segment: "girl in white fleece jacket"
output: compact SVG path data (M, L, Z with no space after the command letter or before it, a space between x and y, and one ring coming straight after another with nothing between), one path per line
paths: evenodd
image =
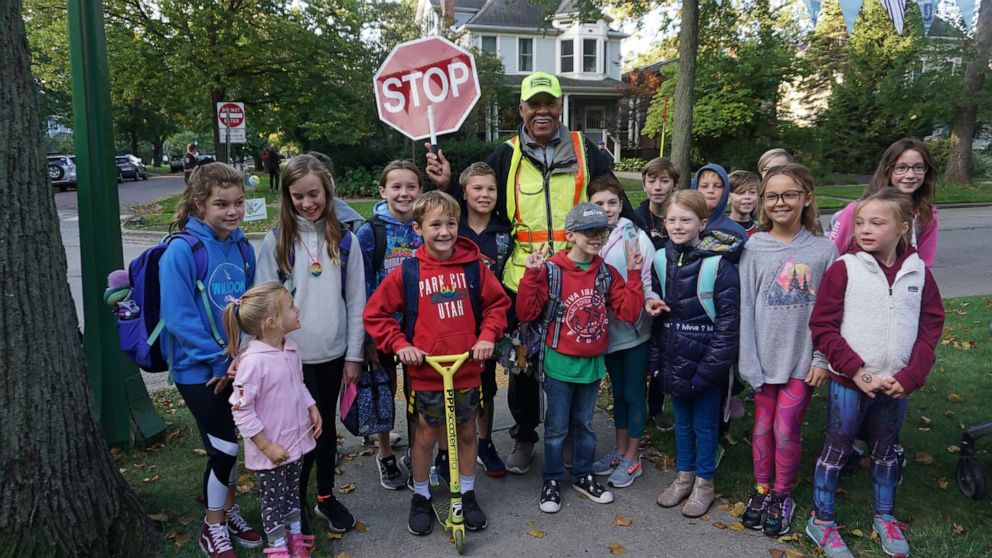
M280 280L293 295L295 304L301 311L301 328L288 335L297 344L303 364L304 380L320 411L327 432L318 440L316 449L304 457L301 485L301 501L306 509L306 491L310 472L316 461L317 477L317 504L313 511L327 522L331 532L345 532L355 526L356 520L333 495L336 442L335 416L338 397L342 384L355 382L361 370L364 335L362 312L366 301L363 258L355 236L343 228L335 216L333 201L334 184L331 172L316 158L309 155L293 157L282 174L279 224L264 240L259 250L256 277L257 282ZM305 532L309 534L309 527L304 520Z

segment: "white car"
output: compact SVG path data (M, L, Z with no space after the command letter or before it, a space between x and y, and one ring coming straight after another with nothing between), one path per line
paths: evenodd
M57 187L60 191L64 191L71 186L75 188L77 181L77 171L74 156L57 154L47 156L48 168L48 174L53 186Z

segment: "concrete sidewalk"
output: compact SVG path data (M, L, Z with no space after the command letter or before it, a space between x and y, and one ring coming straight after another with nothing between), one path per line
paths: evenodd
M769 556L769 549L786 547L755 531L736 532L729 528L737 520L728 513L713 507L707 520L683 518L678 508L664 509L655 504L658 494L674 478L674 468L662 473L648 459L642 460L646 473L627 489L613 489L615 501L607 506L581 499L567 482L562 491L563 507L557 514L542 513L538 506L542 483L540 471L544 446L539 444L531 472L523 476L511 475L498 479L487 478L481 467L477 467L477 492L481 506L488 516L488 529L466 533L466 556L611 556L611 545L622 545L626 556L664 556L694 558L745 556ZM339 540L329 541L323 528L315 524L321 551L316 556L401 556L456 555L455 546L448 542L448 534L436 523L430 536L420 537L410 535L406 526L412 494L409 490L389 491L379 485L374 455L356 456L362 448L359 439L347 434L341 449L344 454L352 457L339 460L344 473L337 477L337 488L354 483L355 491L337 496L367 528L366 533L349 532ZM494 440L502 456L510 451L512 442L507 432L512 423L506 404L506 389L501 389L497 396ZM606 451L614 436L608 417L602 412L597 412L594 420L599 452ZM630 520L630 526L617 526L615 520L617 515ZM433 494L443 497L446 489L436 488ZM721 521L727 528L713 526Z

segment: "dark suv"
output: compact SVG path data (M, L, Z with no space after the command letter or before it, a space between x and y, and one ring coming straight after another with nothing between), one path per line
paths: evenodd
M54 154L47 156L48 170L48 174L53 186L57 187L60 191L64 191L70 187L75 187L77 183L77 171L74 157L69 155Z

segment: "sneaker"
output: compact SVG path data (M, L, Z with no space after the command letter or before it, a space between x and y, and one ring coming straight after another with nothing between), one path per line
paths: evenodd
M316 516L326 521L328 525L328 530L334 533L343 533L349 531L355 527L357 523L356 519L338 499L333 496L318 497L318 503L313 510Z
M376 458L379 472L380 484L385 488L389 490L397 490L403 487L406 481L402 472L398 469L395 455L391 455L385 458Z
M873 521L873 528L878 535L884 552L888 555L894 557L905 558L910 555L910 550L908 542L902 531L908 526L898 521L894 516L887 515L875 515Z
M491 440L484 440L480 438L478 442L477 462L482 465L487 475L496 478L502 477L506 475L507 469L503 461L501 460L495 447Z
M643 470L639 458L632 460L621 458L618 465L608 479L608 484L614 487L619 488L627 487L633 484L634 480L643 474Z
M263 550L263 554L271 558L293 558L294 556L290 551L288 547L284 546L282 547L269 547ZM306 555L309 556L309 553Z
M592 474L588 474L573 481L572 487L578 492L586 496L595 503L606 504L613 502L613 494L599 483Z
M210 524L205 521L198 542L201 549L208 558L238 558L231 543L230 536L227 528L224 523Z
M293 534L291 533L287 535L288 539L288 545L292 558L311 558L311 551L313 548L313 542L315 538L313 535Z
M844 542L839 532L842 527L832 521L828 523L820 524L816 523L815 518L815 514L812 514L806 525L806 533L817 545L824 553L827 558L854 558L854 556Z
M239 506L236 504L226 511L227 527L231 539L242 547L251 548L257 548L263 544L263 540L261 534L252 528L248 522L241 515Z
M470 531L477 531L487 528L487 517L478 504L474 490L462 493L462 510L465 526Z
M593 463L592 470L594 475L602 476L611 475L620 463L620 457L618 452L618 448L615 447L602 456Z
M540 508L542 512L549 513L555 513L559 511L561 507L561 503L560 486L559 481L553 480L548 480L544 482L540 500Z
M665 432L673 430L674 426L674 422L666 415L662 413L662 414L657 415L652 419L655 426L661 431Z
M413 535L422 536L429 534L432 530L434 515L430 500L418 494L414 494L411 504L408 525L408 529Z
M770 497L770 492L765 487L764 489L756 487L755 490L748 500L745 510L741 517L741 523L747 528L761 530Z
M412 475L412 461L410 456L409 451L401 456L398 461L398 465L402 473L410 478Z
M450 465L447 452L438 451L435 457L430 477L431 482L431 486L443 486L448 487L450 484Z
M776 537L788 534L791 530L791 523L795 509L795 505L793 500L790 495L772 492L769 500L766 514L761 528L764 534L769 536Z
M535 443L521 442L514 440L513 449L504 462L508 472L521 475L525 474L530 470L531 462L535 452Z
M364 436L363 438L362 445L365 447L377 447L378 436ZM402 438L400 434L392 431L389 434L389 442L391 447L396 447Z

